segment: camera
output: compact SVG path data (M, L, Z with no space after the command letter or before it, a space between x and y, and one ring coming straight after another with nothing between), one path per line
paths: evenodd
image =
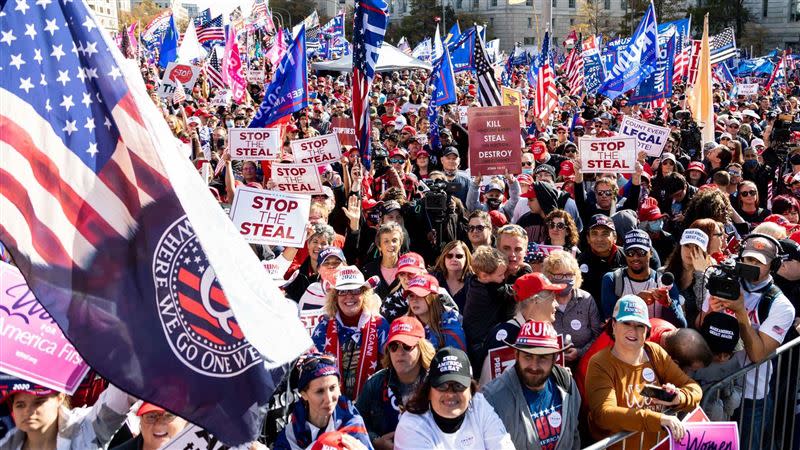
M773 126L772 132L770 136L770 142L778 145L783 144L788 144L791 139L792 132L800 131L800 119L794 118L789 114L778 114Z
M424 179L424 183L429 189L426 193L425 191L422 201L424 208L433 222L443 222L449 208L450 198L452 194L458 190L458 184L441 180Z
M758 279L760 273L759 268L753 265L740 262L733 259L728 259L715 266L710 267L708 275L706 287L709 293L713 296L729 300L738 300L741 290L741 280L752 282Z

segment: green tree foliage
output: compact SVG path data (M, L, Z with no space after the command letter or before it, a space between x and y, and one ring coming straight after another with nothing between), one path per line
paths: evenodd
M709 32L714 35L727 27L734 26L737 37L741 35L745 32L745 25L752 20L751 12L745 7L745 0L701 0L700 6L688 9L692 16L697 19L692 21L699 24L702 29L702 18L709 13Z
M137 28L139 32L155 17L162 12L162 8L155 4L154 0L144 0L129 11L119 11L118 15L120 30L126 29L126 27L135 22L138 21L139 25Z

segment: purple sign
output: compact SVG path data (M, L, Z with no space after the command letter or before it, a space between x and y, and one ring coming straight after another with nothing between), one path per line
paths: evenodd
M64 335L56 323L33 295L18 269L4 262L0 262L0 371L4 372L67 394L73 394L88 371L89 367Z
M670 436L670 448L673 450L691 450L695 449L718 450L739 450L739 436L737 422L683 422L686 433L681 441L676 441Z

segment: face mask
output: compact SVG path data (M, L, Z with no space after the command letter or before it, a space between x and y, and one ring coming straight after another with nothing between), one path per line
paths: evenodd
M659 232L662 230L663 226L663 220L652 221L648 226L648 229L653 232Z
M533 173L533 169L531 168L525 168L527 169L522 169L522 173L532 175Z
M235 125L233 120L226 120L225 123L227 128L233 128L234 126Z
M215 141L215 145L218 149L222 149L225 147L225 143L226 143L224 139L218 139L216 140Z
M498 198L490 198L486 200L487 206L489 210L498 210L501 204L501 200Z
M563 297L568 295L569 294L570 294L573 289L575 284L575 280L568 280L558 283L561 284L565 284L566 286L563 290L557 293L557 296Z
M743 169L748 171L756 169L758 165L758 161L754 159L753 160L749 160L745 161L743 165Z

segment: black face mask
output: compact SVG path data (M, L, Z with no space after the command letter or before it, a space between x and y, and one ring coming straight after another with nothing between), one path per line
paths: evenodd
M226 144L226 140L224 139L216 139L215 141L214 139L215 147L219 149L223 149L224 148Z
M498 210L501 204L501 199L497 198L490 198L485 201L489 210Z

